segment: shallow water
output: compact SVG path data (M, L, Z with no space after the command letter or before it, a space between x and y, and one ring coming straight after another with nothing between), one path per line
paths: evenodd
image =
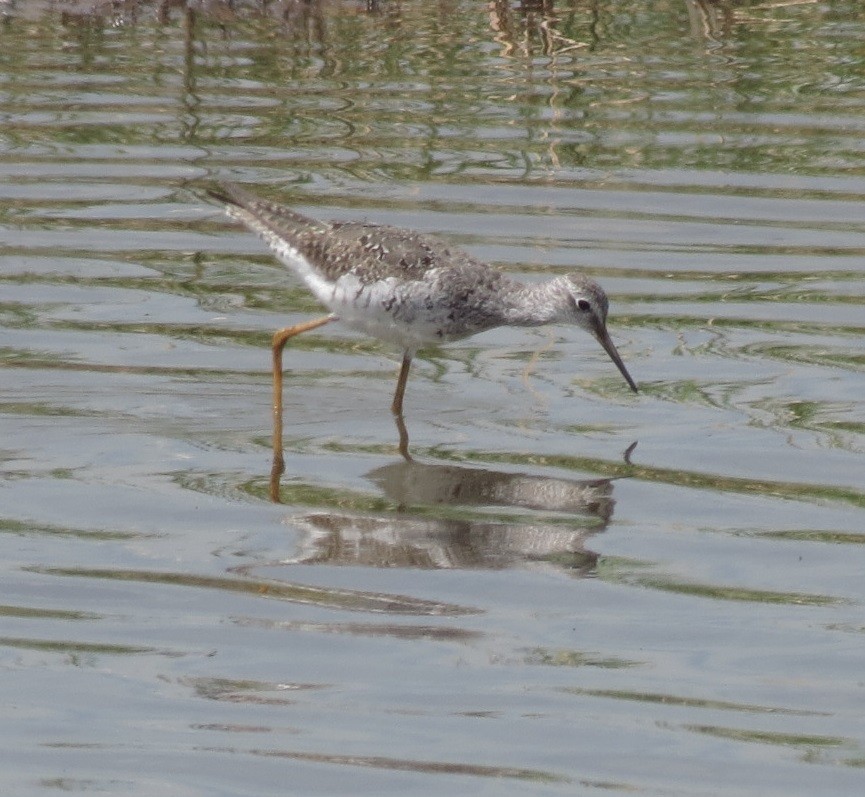
M652 795L854 795L865 782L865 345L865 15L859 2L712 4L689 1L636 10L633 3L553 4L532 11L500 3L340 3L196 8L5 4L0 35L0 516L3 793L21 795L84 792L151 795L640 793ZM404 407L413 461L400 458L390 406L398 355L333 324L293 341L286 353L285 471L271 502L269 335L322 310L259 243L202 197L211 180L231 179L313 215L405 225L437 234L527 281L577 268L597 278L611 294L610 331L642 392L634 397L601 350L578 329L499 330L417 357Z

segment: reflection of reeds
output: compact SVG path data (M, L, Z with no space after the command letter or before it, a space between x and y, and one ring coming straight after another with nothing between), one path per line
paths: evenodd
M179 572L120 569L105 569L37 567L30 571L57 576L74 577L162 584L187 587L220 590L303 604L310 604L351 611L416 615L448 616L470 614L474 611L456 605L424 600L407 596L329 588L323 588L272 580L248 578L240 575L236 577L205 576ZM242 574L245 568L238 568L233 571Z
M731 476L647 465L622 463L598 459L559 454L543 455L527 455L498 452L471 452L469 456L483 461L512 463L517 465L530 461L537 467L551 467L573 471L598 473L608 477L622 477L629 476L641 480L736 493L755 494L808 501L815 500L847 503L857 506L865 506L865 491L830 484L775 481ZM646 393L651 393L652 385L647 385L641 389Z
M760 714L807 716L831 716L830 712L795 709L779 706L769 706L687 696L670 693L640 692L617 689L600 689L577 687L562 687L560 691L570 694L632 701L676 707L705 709Z
M809 606L847 605L847 600L833 596L794 592L785 592L729 585L710 584L681 580L674 577L651 571L651 564L610 557L605 557L599 564L597 577L612 583L626 584L650 589L715 600L751 602L765 604L779 604Z

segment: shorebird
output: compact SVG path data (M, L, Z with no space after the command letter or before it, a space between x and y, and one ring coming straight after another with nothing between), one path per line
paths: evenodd
M326 222L307 217L289 208L254 195L234 185L226 183L208 192L212 198L225 204L227 213L259 235L278 258L301 278L315 297L331 312L324 316L278 330L272 340L274 417L279 419L280 453L282 402L282 351L288 339L338 319L349 327L399 347L403 356L391 409L399 421L402 417L404 392L413 356L418 349L461 339L501 326L533 327L555 323L575 324L588 332L598 341L634 392L638 390L607 331L608 298L600 285L582 274L571 273L533 284L524 284L438 239L406 229L361 222Z

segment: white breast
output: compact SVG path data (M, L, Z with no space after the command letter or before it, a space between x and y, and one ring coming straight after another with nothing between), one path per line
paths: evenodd
M344 275L332 286L325 302L339 317L349 327L404 349L412 350L445 342L448 338L444 331L447 327L446 311L426 300L424 286L417 283L408 286L395 278L389 278L379 282L364 284L353 275Z

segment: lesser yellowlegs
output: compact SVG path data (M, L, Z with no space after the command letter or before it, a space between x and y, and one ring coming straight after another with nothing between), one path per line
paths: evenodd
M569 274L531 285L515 281L500 271L432 237L409 230L360 222L323 222L304 216L286 207L255 196L233 185L225 184L209 194L226 205L228 214L260 235L280 260L299 275L319 301L331 311L326 316L278 330L272 338L274 417L281 421L282 393L282 351L288 339L338 319L350 327L399 347L403 354L391 411L401 420L406 383L413 355L418 349L460 339L501 326L533 327L553 323L575 324L594 336L615 364L632 390L638 391L606 329L608 299L600 285L581 274Z

